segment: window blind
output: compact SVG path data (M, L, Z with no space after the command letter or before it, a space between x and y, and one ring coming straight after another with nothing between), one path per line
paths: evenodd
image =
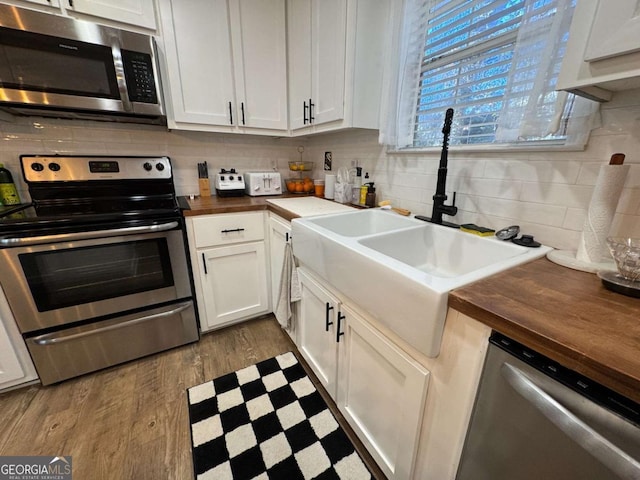
M567 39L571 15L564 15L562 22L553 21L558 9L559 0L439 0L431 7L421 68L414 126L413 147L438 146L442 141L441 129L446 109L452 107L455 111L450 140L451 145L460 145L543 141L562 142L566 137L563 127L571 113L571 101L565 103L568 94L554 91ZM529 123L522 128L525 116ZM526 32L520 31L526 22Z

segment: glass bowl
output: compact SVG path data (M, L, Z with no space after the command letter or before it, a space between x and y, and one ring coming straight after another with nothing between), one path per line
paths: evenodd
M607 237L607 244L612 255L616 263L619 274L627 280L634 281L640 281L640 238L616 237Z
M288 192L292 193L303 194L308 194L314 192L314 185L313 180L307 177L303 179L295 178L290 178L285 181L285 184Z
M289 161L289 169L292 171L311 171L313 168L313 162L309 161Z

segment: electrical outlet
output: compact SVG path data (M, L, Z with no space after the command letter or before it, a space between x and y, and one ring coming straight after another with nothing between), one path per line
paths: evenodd
M276 171L278 168L277 161L276 159L272 159L271 162L271 166L272 170Z
M324 170L327 171L331 171L332 167L332 152L325 152L324 155Z
M351 160L351 167L355 167L359 166L357 164L357 160Z

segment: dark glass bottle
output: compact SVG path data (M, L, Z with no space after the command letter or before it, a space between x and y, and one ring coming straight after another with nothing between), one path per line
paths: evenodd
M3 165L4 164L0 164L0 202L4 205L15 205L20 204L20 199L14 183L13 178L9 170L5 169Z

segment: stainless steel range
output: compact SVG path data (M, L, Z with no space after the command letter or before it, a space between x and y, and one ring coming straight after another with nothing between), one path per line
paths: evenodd
M42 383L46 385L198 340L199 336L186 244L185 225L176 199L170 158L166 157L127 157L21 156L21 166L33 203L0 219L0 282L31 354Z

